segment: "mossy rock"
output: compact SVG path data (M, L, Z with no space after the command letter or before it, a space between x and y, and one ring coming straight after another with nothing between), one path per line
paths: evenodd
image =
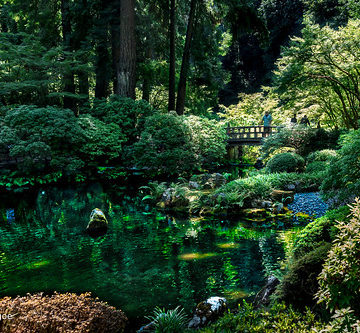
M91 212L89 222L87 226L86 231L90 236L99 236L106 233L108 228L108 222L105 215L100 209L96 208Z
M244 209L240 212L243 214L247 217L253 217L251 218L258 217L265 217L267 216L267 212L266 209L262 208L247 208L249 209Z

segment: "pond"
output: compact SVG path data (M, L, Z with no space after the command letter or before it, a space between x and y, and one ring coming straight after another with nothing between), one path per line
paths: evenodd
M236 302L257 291L264 285L265 277L278 268L285 254L286 238L291 236L288 231L278 232L273 230L261 231L250 228L240 221L234 222L212 219L191 218L183 219L137 210L130 201L108 195L98 184L77 189L45 189L22 198L13 199L4 195L0 207L0 296L24 295L29 292L80 292L91 291L93 295L125 311L133 326L137 327L147 322L143 317L151 314L156 305L170 310L181 304L189 314L198 302L210 296L224 296L231 302ZM101 238L93 239L84 233L91 210L96 207L102 209L108 217L110 227L108 233Z

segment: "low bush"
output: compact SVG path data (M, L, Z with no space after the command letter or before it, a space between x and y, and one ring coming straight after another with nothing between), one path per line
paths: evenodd
M229 313L222 317L214 324L199 331L202 333L222 333L245 332L259 332L268 333L272 332L287 333L291 332L306 333L317 330L319 331L325 327L325 325L319 321L313 313L308 308L303 314L295 311L290 307L288 307L284 304L275 304L270 309L262 310L255 310L252 305L247 303L244 301L236 313Z
M326 260L323 270L319 277L320 291L316 294L320 303L325 303L331 309L351 308L358 317L360 314L360 306L359 302L360 296L360 282L359 278L360 274L360 199L357 198L353 206L351 206L351 222L345 221L338 222L336 226L339 231L333 243L333 245Z
M249 206L252 201L256 199L268 199L273 189L286 190L288 185L294 184L298 190L304 191L320 186L322 180L319 174L282 173L265 175L261 174L255 176L232 181L218 188L211 196L213 197L212 204L215 208L220 210L225 209L236 209Z
M309 154L306 159L308 163L315 162L326 162L331 160L338 155L336 150L328 149L323 149L325 150L316 151L312 153Z
M281 153L273 156L267 163L266 167L266 171L269 173L294 172L299 172L303 170L305 162L303 158L299 155L294 153L290 153L288 152L286 153Z
M302 309L306 306L314 306L315 304L314 296L319 287L317 277L320 273L327 254L331 247L330 243L325 243L319 245L313 250L292 262L287 273L286 273L277 289L276 294L277 299L293 305L295 308Z
M7 297L0 299L0 314L16 315L10 320L0 320L0 331L4 333L22 333L45 332L54 333L58 332L69 333L102 332L116 333L125 332L125 328L127 323L127 319L124 313L105 303L91 297L90 293L78 295L70 293L62 294L55 294L51 296L45 296L41 294L28 295L24 297L19 297L13 298Z

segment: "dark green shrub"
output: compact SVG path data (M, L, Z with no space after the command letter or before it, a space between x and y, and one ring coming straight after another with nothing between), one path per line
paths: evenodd
M121 97L117 95L113 95L108 99L95 99L92 106L91 113L94 117L99 119L108 125L111 124L119 125L124 136L124 144L131 144L135 142L137 138L144 129L145 121L147 117L155 114L156 112L149 103L143 100L135 100L128 98Z
M301 309L307 306L311 306L315 305L314 296L318 289L318 282L317 277L320 273L322 269L322 266L331 247L331 243L324 243L318 246L317 248L297 259L290 265L289 270L282 280L276 291L276 297L280 300L292 305L299 309Z
M131 148L130 153L133 157L133 161L137 166L148 168L150 173L159 174L177 174L188 173L192 170L220 163L224 158L226 151L225 131L216 121L194 116L184 116L180 117L173 113L162 114L158 113L147 118L139 140Z
M269 173L293 172L297 172L302 170L304 166L305 162L303 158L299 155L294 153L282 153L274 156L269 160L266 166L266 171Z
M326 212L326 214L310 223L298 234L294 242L293 252L294 258L299 258L305 254L315 249L320 243L325 242L331 242L334 238L336 234L337 230L334 226L338 220L342 220L346 219L350 211L348 206L344 206L337 209Z
M360 199L357 198L354 205L350 208L352 217L350 221L338 222L337 227L339 231L335 239L319 278L320 289L317 295L319 302L323 302L332 309L350 308L355 311L355 315L360 315L360 305L359 301L360 297L360 210Z
M331 160L338 155L336 150L328 149L323 149L325 150L316 151L312 153L309 154L306 159L308 163L315 162L326 162Z
M50 165L55 169L63 169L69 171L82 167L84 163L74 152L82 146L85 142L85 138L84 133L72 111L60 109L52 107L40 108L33 106L21 106L13 110L9 110L6 115L0 130L0 144L3 150L9 147L9 152L11 156L19 158L21 161L18 166L22 172L33 172L41 169L45 166L47 158L51 159Z
M332 160L322 184L321 189L325 198L332 200L332 205L336 206L351 202L356 196L360 196L360 130L355 130L343 136L340 141L341 144L341 148L338 152L338 156Z
M150 174L179 174L186 173L200 166L191 142L191 134L189 129L184 123L182 118L172 113L167 114L159 114L146 118L145 128L141 135L139 141L134 144L131 149L134 162L139 168L147 167Z
M29 174L43 170L46 165L53 171L61 170L67 173L72 173L82 168L91 166L91 162L106 164L109 160L118 158L121 153L121 144L124 137L119 127L115 124L107 125L89 115L83 115L77 118L72 111L53 107L39 108L35 106L21 106L8 111L0 127L0 149L11 156L19 160L17 166L21 173Z
M308 164L307 165L305 171L308 173L321 173L326 172L326 170L329 164L326 162L318 161L314 161L316 162L312 162Z

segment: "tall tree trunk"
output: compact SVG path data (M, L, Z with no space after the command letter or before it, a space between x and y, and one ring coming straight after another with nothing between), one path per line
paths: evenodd
M109 14L107 6L107 0L101 0L100 5L98 17L98 25L96 31L97 46L96 47L96 66L95 72L96 76L95 95L96 98L106 98L109 94L109 88L110 74L109 63L110 57L108 47L108 35L107 37L109 18Z
M197 0L191 0L189 17L188 22L186 36L185 44L183 53L178 90L176 106L176 111L178 115L182 115L184 113L186 94L186 89L187 77L189 65L190 56L191 44L195 22L195 14L196 10Z
M119 67L118 69L120 58L120 0L112 0L112 9L111 32L111 38L112 60L112 71L113 89L113 93L116 94L117 85L117 74L119 71Z
M64 49L69 52L72 51L72 36L70 16L69 1L67 0L61 0L62 27L63 41ZM64 73L64 80L63 78L64 86L64 91L70 93L74 94L75 92L74 74L71 70L69 73ZM65 96L63 100L64 108L68 108L75 111L75 105L73 97L67 97Z
M77 27L78 33L74 42L74 49L79 50L83 49L84 51L87 50L87 45L85 44L89 31L89 23L91 20L90 13L90 9L87 0L82 0L82 10L77 19ZM83 97L81 103L82 105L86 104L89 100L89 76L87 71L80 70L76 72L78 77L78 81L79 92ZM85 55L82 59L85 64L88 60L88 57Z
M135 0L120 0L120 42L119 59L117 71L117 82L116 93L121 96L128 97L135 99L136 71L136 51L135 28Z
M175 75L176 71L175 66L176 61L175 54L175 39L176 35L175 28L176 1L177 0L170 0L170 11L169 34L169 88L168 111L175 110Z

